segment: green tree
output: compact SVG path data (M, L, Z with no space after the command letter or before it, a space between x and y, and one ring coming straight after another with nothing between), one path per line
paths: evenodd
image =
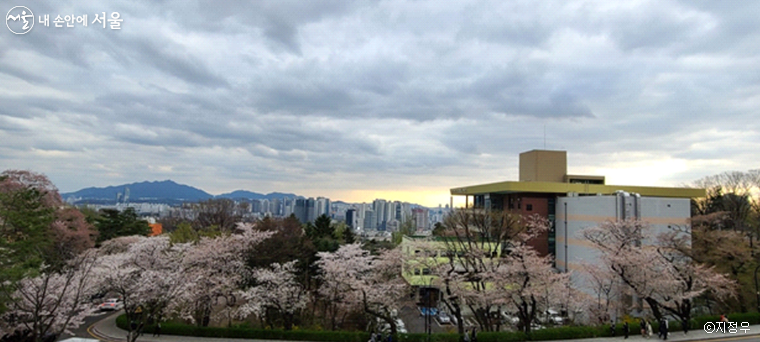
M402 242L403 236L413 236L416 232L415 220L410 219L406 219L400 226L398 231L392 234L392 241L394 245L398 245Z
M170 235L170 239L171 243L176 243L199 242L200 236L197 231L192 228L191 224L187 222L183 222L178 225L176 230L173 231Z
M323 252L328 251L333 252L338 249L340 243L335 237L335 228L332 224L332 220L328 216L323 214L316 219L313 224L308 222L305 227L307 237L310 239L318 251Z
M313 224L309 223L307 225L307 230L306 232L309 237L313 239L328 238L334 237L335 231L332 225L332 221L327 215L323 214L316 219Z
M147 236L151 233L151 229L147 221L140 219L133 207L128 207L123 212L113 209L101 209L101 217L97 218L95 225L99 233L98 239L98 243L122 236L139 235Z
M0 173L0 290L7 290L23 277L36 276L43 262L49 271L56 272L70 259L93 245L92 237L94 233L80 212L74 208L65 206L56 188L46 176L29 171L8 170ZM0 313L4 312L7 299L1 294L8 291L0 291Z
M342 235L343 235L343 240L345 244L351 244L357 242L357 237L354 231L350 226L346 226L344 231Z
M0 260L0 268L5 276L3 280L16 279L23 275L26 271L37 269L44 260L45 251L51 246L52 240L48 230L55 218L53 208L44 205L41 199L42 194L38 189L29 188L8 192L0 192L0 238L0 253L4 254Z
M446 234L444 234L446 229L441 222L436 222L432 231L432 235L437 236L443 236Z

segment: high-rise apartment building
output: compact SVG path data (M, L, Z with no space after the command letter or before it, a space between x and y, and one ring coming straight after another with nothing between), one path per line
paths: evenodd
M356 213L356 209L348 209L345 216L346 218L346 222L347 226L353 229L357 228L357 223L356 221L357 217Z
M429 218L428 209L424 208L416 208L412 210L412 216L415 223L415 228L419 231L429 230Z
M306 201L306 217L307 221L304 222L314 222L318 216L317 214L316 205L316 201L315 199L310 197Z
M377 222L376 213L372 210L366 210L365 212L364 225L363 229L366 231L371 230L375 230L377 229L376 222Z
M384 227L385 217L386 201L383 199L376 199L373 203L373 210L376 217L375 225L378 230L383 230Z

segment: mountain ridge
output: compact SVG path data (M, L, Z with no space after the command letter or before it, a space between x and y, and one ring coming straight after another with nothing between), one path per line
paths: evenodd
M129 202L166 202L171 203L194 202L218 198L258 200L288 197L301 198L305 197L291 193L275 192L264 194L241 189L217 195L213 195L201 189L189 185L177 183L169 179L161 181L146 181L102 187L88 187L72 192L60 194L64 200L75 203L88 202L103 203L116 202L123 199L129 189Z

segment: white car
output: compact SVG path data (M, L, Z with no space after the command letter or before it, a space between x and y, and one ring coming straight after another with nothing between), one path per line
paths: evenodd
M109 298L97 307L101 311L114 311L122 309L123 305L119 299L117 298Z
M404 322L399 318L396 318L395 320L397 331L397 333L406 334L407 332ZM378 320L379 326L379 330L383 332L390 333L391 329L389 324L383 320L379 319Z
M545 312L545 316L543 318L543 323L548 324L559 325L563 325L564 321L563 317L556 311L551 309L549 309Z
M447 313L443 311L439 311L438 315L437 316L437 320L438 320L440 324L452 324L452 317L447 314Z
M508 323L516 327L519 322L519 318L516 316L509 314L506 312L502 312L502 320L504 323Z

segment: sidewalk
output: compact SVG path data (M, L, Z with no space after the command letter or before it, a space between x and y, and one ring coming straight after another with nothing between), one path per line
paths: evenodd
M737 333L707 333L702 329L690 331L686 336L683 332L672 332L669 334L668 341L698 341L712 339L760 336L760 325L750 325L746 333L739 329ZM125 342L127 334L125 330L120 329L116 326L115 319L121 313L115 313L93 324L88 330L90 334L102 341L109 342ZM236 339L224 338L212 338L164 335L158 337L154 337L150 334L146 334L138 338L137 342L228 342ZM621 333L615 337L607 337L584 339L566 340L564 341L587 342L628 341L634 342L649 341L662 341L655 335L648 339L643 338L640 334L632 334L628 339L624 339ZM274 342L275 340L257 340L247 339L244 341L261 342ZM276 340L278 342L298 342L296 341L290 341Z
M719 332L707 333L704 329L692 330L685 334L681 331L677 332L670 332L667 341L700 341L714 339L736 338L757 336L760 337L760 325L751 325L747 327L743 329L750 329L746 333L739 329L737 333L725 333ZM607 337L580 339L565 340L563 341L584 342L630 341L632 342L651 341L663 341L662 339L658 338L655 332L651 338L645 338L638 334L631 334L628 339L624 339L621 331L618 331L616 337Z

